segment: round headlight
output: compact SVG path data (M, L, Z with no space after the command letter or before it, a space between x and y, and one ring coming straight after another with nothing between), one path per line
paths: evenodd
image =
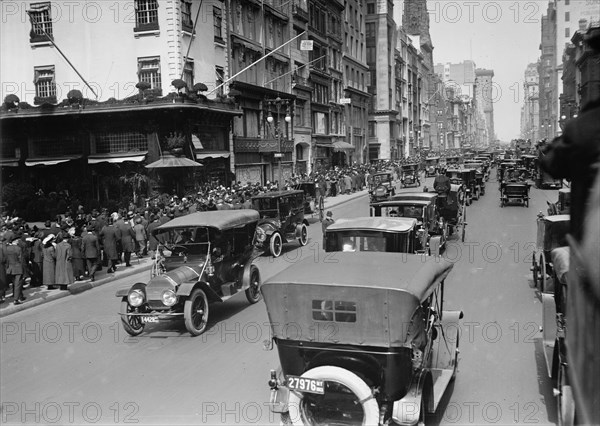
M131 291L128 295L128 301L131 306L137 307L143 304L144 302L144 296L143 292L137 289Z
M172 306L177 302L177 298L175 292L171 290L165 290L162 294L162 301L164 305L168 306Z
M266 232L261 228L257 228L257 236L256 234L257 241L262 243L263 242L266 240Z

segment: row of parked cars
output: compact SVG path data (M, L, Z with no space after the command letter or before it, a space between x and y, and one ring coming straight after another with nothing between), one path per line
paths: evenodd
M280 255L282 244L295 240L304 246L308 240L302 191L283 191L262 195L253 200L255 209L195 213L172 220L153 231L159 242L151 279L119 291L123 327L130 335L139 335L148 324L179 317L192 335L201 335L208 327L210 304L223 302L243 291L249 303L256 303L263 297L272 325L295 323L295 333L288 327L273 327L270 347L277 345L281 366L270 372L271 410L280 414L282 424L381 423L415 424L437 409L446 388L456 376L459 350L459 322L464 313L444 309L444 284L454 265L438 256L453 226L442 214L437 194L418 192L396 194L384 200L371 202L371 217L339 220L327 229L325 250L335 253L336 262L316 261L312 258L296 263L263 284L258 267L252 262L262 254ZM333 327L337 333L311 333L325 327ZM457 204L453 214L460 216Z

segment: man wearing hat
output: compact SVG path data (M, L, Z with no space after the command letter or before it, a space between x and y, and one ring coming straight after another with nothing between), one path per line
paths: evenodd
M6 248L5 252L6 256L6 265L7 287L12 281L13 285L14 305L20 305L25 299L22 293L22 276L23 272L22 259L22 250L18 243L22 235L16 233L12 235L10 243Z
M322 222L323 245L323 249L325 249L326 233L326 229L335 222L333 218L333 214L331 211L327 211L325 219Z

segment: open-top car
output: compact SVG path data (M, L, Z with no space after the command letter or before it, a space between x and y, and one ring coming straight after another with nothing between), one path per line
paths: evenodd
M403 188L410 186L421 186L419 175L419 165L415 163L416 164L405 164L401 166L401 170L402 174L401 179L401 183Z
M413 218L397 217L359 217L339 219L326 229L325 252L360 252L364 251L381 252L409 253L414 254L423 252L422 242L418 235L417 220Z
M445 167L448 168L458 168L462 161L462 157L458 155L450 155L445 157Z
M257 229L257 240L260 247L267 251L274 257L281 256L283 244L296 239L302 247L308 243L308 222L305 218L305 196L303 191L297 190L288 190L286 191L277 191L267 192L253 197L252 202L253 208L259 212L260 218Z
M308 425L327 424L344 425L353 424L372 425L393 423L411 425L423 420L425 413L434 413L450 383L457 373L460 320L463 316L462 311L444 311L444 283L454 264L444 259L405 254L400 261L397 253L363 253L333 253L334 262L326 259L320 262L308 258L294 264L265 282L262 289L272 331L272 341L276 344L281 368L272 371L269 383L271 390L270 407L273 412L280 413L282 424Z
M448 234L448 226L439 212L437 206L437 200L438 196L436 193L422 192L408 192L398 194L387 201L370 204L371 209L370 213L372 217L396 217L413 218L417 220L417 236L421 244L417 246L417 252L434 255L439 255L446 242Z
M243 290L249 302L256 303L260 298L260 273L252 261L260 252L256 252L254 239L259 216L255 210L226 210L194 213L174 219L156 228L153 232L159 243L154 260L152 277L149 282L139 282L127 289L120 289L115 295L121 299L121 322L126 332L134 337L142 333L146 325L173 318L184 318L186 329L194 336L202 334L207 328L210 302L224 302Z
M431 177L436 175L439 165L440 161L440 157L429 157L425 159L425 171L426 177Z
M393 182L393 171L389 170L374 173L370 176L369 187L370 200L371 202L384 200L391 196L395 194L395 186Z

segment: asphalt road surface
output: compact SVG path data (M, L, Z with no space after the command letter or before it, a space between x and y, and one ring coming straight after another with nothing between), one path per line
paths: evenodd
M190 337L182 322L159 323L137 338L130 337L121 329L118 313L120 300L114 296L117 289L129 287L133 282L149 280L147 271L80 294L52 302L3 318L0 351L2 424L278 424L279 418L270 413L266 404L269 399L268 372L278 366L277 350L265 351L262 342L270 337L265 303L249 305L242 293L222 305L211 305L210 328L202 337ZM497 185L493 178L487 184L487 194L468 208L466 241L462 243L454 237L449 243L444 255L456 265L447 280L445 302L448 309L462 309L465 315L461 333L458 377L447 392L436 414L427 423L481 425L554 424L556 409L550 381L546 376L541 343L541 302L532 285L529 269L536 238L535 214L546 209L546 201L557 200L557 191L532 189L530 207L512 206L500 208ZM300 249L296 243L285 245L282 258L260 257L258 263L263 280L307 256L322 260L320 223L316 222L309 229L309 245ZM368 216L368 200L365 196L333 209L334 218ZM431 186L431 178L424 184Z

